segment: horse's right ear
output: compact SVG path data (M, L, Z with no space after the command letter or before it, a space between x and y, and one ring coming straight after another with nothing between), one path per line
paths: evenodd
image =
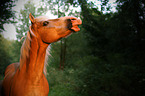
M35 20L34 16L30 13L29 16L29 18L32 24L36 21Z

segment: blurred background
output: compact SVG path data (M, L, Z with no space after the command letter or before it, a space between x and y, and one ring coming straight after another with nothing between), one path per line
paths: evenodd
M36 17L41 15L45 15L52 19L65 16L74 16L82 19L83 23L80 27L81 31L73 34L67 38L65 38L58 42L56 42L50 45L51 47L47 70L48 72L47 77L49 84L50 88L50 92L48 96L145 96L145 0L1 0L0 3L0 69L0 80L4 79L4 71L6 67L10 64L15 62L19 62L20 50L22 43L24 39L20 39L25 36L29 28L30 23L29 18L29 13L31 13Z

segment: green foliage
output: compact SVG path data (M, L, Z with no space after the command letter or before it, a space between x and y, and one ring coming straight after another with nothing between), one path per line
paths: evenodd
M0 37L1 41L0 39L0 46L1 44L0 49L0 57L1 61L0 59L1 63L0 69L1 71L0 70L1 73L0 74L4 73L4 70L6 67L11 61L10 52L9 54L10 48L9 50L10 42L8 40L4 39L4 36L3 38L1 34Z
M20 44L16 41L12 41L5 39L0 33L0 46L1 44L0 49L0 62L1 60L0 67L0 71L1 69L0 74L0 76L3 76L4 74L4 72L7 66L12 63L17 62L19 61L20 47L18 45ZM1 77L0 77L1 80L3 78Z
M143 41L144 35L144 28L141 26L144 26L144 23L139 23L139 21L143 22L138 13L139 12L140 14L144 10L131 9L130 10L131 7L136 6L134 2L122 1L125 4L121 5L120 9L118 13L103 14L96 11L92 8L88 8L85 4L81 6L84 10L82 14L84 16L83 21L85 21L83 24L87 38L88 42L88 45L91 51L89 54L94 56L98 58L99 56L99 60L104 61L100 65L95 67L95 63L90 63L96 60L92 60L88 62L88 63L93 65L90 70L86 77L90 79L84 79L84 82L88 82L88 88L86 88L87 94L93 96L95 95L100 96L114 96L118 95L125 96L135 96L144 94L144 84L143 86L144 71L143 71L145 67L143 61L144 54L144 50L142 50L142 48L144 49L144 39ZM137 24L141 25L140 28ZM127 12L125 8L128 8ZM132 14L132 11L134 10L137 10L133 12ZM129 9L128 7L130 4L130 8ZM98 13L96 14L91 14L93 13ZM98 62L99 65L99 61L95 61ZM142 3L144 2L139 2ZM137 5L140 6L142 5Z
M62 71L54 68L55 67L49 67L48 76L48 80L50 88L50 92L48 96L80 96L78 95L77 95L76 90L77 92L76 87L77 89L77 83L75 82L77 82L72 75L72 73L67 70Z
M12 52L11 57L12 55L12 59L11 63L19 62L20 56L21 42L17 41L18 40L15 40L11 41L11 47L10 47Z
M14 20L13 22L14 19L14 15L15 17L14 12L13 10L12 12L12 7L16 6L15 5L14 2L16 1L14 0L1 0L0 3L0 14L1 12L0 17L0 32L2 32L4 30L3 25L3 24L8 23L14 23Z
M73 16L77 17L81 15L80 14L79 10L75 10L73 9L78 8L78 6L72 5L69 3L72 1L66 0L41 0L44 2L46 3L44 4L48 5L46 7L50 10L53 15L57 15L59 17L69 16ZM50 7L47 7L48 6Z

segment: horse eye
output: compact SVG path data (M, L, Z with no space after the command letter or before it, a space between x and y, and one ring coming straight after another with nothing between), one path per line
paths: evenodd
M50 23L48 21L44 21L43 24L43 26L46 26Z

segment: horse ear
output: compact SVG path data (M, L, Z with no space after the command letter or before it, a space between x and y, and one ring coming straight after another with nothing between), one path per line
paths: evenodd
M32 24L36 21L35 20L34 16L30 13L29 16L29 18Z

